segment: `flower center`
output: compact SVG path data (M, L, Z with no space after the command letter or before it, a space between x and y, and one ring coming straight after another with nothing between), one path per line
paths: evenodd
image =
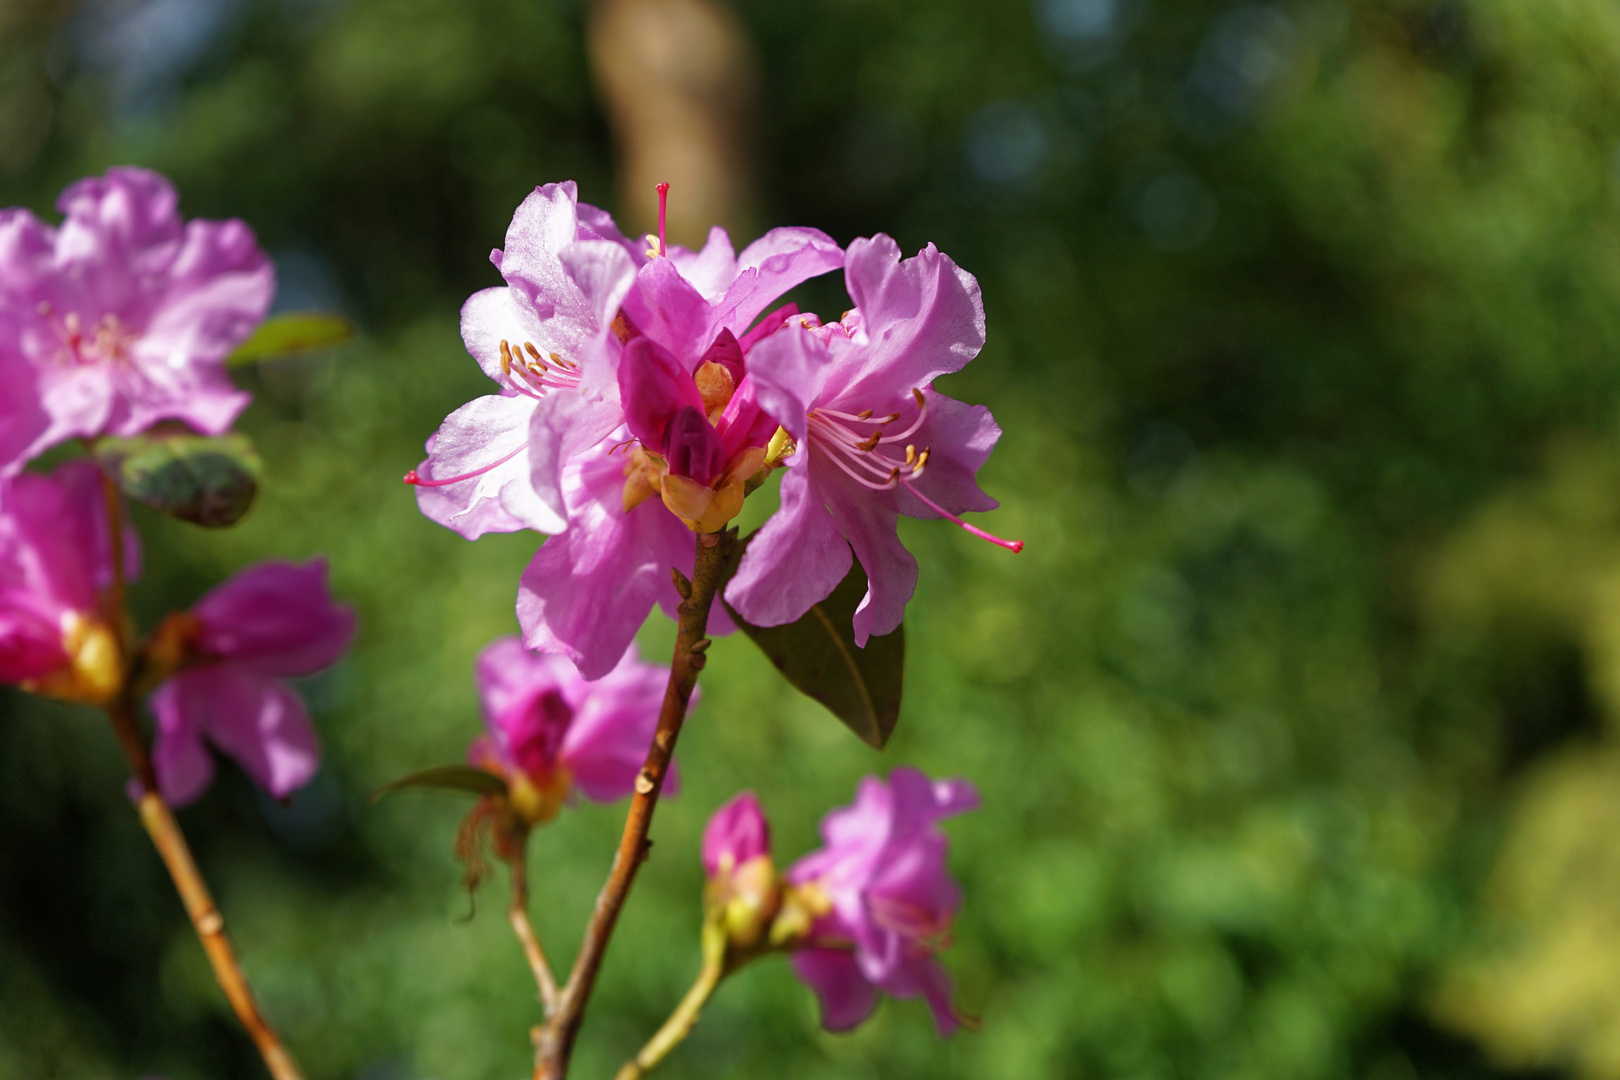
M53 317L53 307L47 302L42 302L37 309L59 341L57 360L62 366L81 365L122 361L126 359L139 335L125 326L115 314L104 315L93 327L87 330L78 312L68 312L59 319Z
M912 395L918 409L915 419L901 431L888 434L886 428L902 420L898 412L877 418L870 409L854 414L823 408L812 409L808 416L808 433L811 444L854 481L873 491L889 491L903 486L920 501L970 534L1018 553L1024 542L1005 540L962 520L919 492L913 484L926 469L932 448L926 446L920 451L908 440L920 430L927 416L928 402L920 390L913 388ZM903 443L904 459L893 456Z

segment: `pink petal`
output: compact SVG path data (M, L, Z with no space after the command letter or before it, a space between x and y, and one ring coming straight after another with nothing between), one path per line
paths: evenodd
M851 1030L867 1019L876 1008L876 988L862 976L851 954L847 951L830 949L802 949L793 953L792 964L795 974L816 993L821 1007L823 1027L828 1031L839 1032Z
M826 598L850 570L852 559L850 548L819 500L814 495L805 466L790 466L780 485L781 507L766 520L745 553L737 573L726 588L725 598L746 621L761 626L777 626L797 621L816 603Z
M324 559L316 559L302 566L273 560L250 567L204 596L192 610L203 626L200 645L213 655L244 663L267 675L294 676L311 674L335 662L351 641L356 626L353 609L333 604L327 585L327 567Z
M155 718L152 760L161 795L171 806L180 807L195 801L210 786L214 773L214 761L203 743L198 725L182 703L179 681L171 679L159 686L150 699L150 705Z
M533 484L528 440L537 402L524 396L490 396L475 399L448 416L430 443L428 457L415 471L425 481L439 481L463 475L470 479L444 485L420 484L415 489L419 508L428 517L470 540L490 532L511 532L528 529L550 534L561 531L567 523L541 499Z
M702 841L702 860L707 875L712 878L720 872L722 864L728 860L733 867L761 855L768 855L771 851L769 824L753 792L745 791L718 808L707 823Z

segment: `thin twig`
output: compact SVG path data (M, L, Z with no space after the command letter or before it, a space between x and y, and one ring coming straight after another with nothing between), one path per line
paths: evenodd
M647 835L696 679L705 662L706 630L710 609L736 544L736 530L699 536L693 577L689 582L676 572L676 584L683 597L678 614L678 629L668 684L655 735L636 783L621 839L607 882L601 890L567 984L561 992L556 1013L535 1033L536 1061L534 1080L562 1080L567 1071L571 1052L610 938L640 866L651 848Z
M274 1080L304 1080L297 1064L258 1009L250 987L224 931L224 922L197 868L179 826L161 797L150 789L139 800L140 817L176 885L195 930L207 954L215 974L236 1015L253 1040Z
M508 861L511 874L511 899L507 916L522 947L538 987L539 999L548 1018L556 1011L558 1000L558 989L554 977L529 918L525 847Z
M113 579L105 597L106 615L118 634L122 689L106 711L131 768L142 790L137 805L139 816L176 886L191 921L229 1003L254 1042L274 1080L303 1080L303 1074L260 1011L224 929L224 922L197 867L181 829L159 792L151 757L135 721L132 653L127 630L129 622L125 605L125 592L122 500L115 486L104 477Z
M616 1075L615 1080L638 1080L663 1060L690 1032L695 1025L704 1006L727 973L725 932L719 926L705 926L704 956L702 968L694 984L660 1029L635 1057L624 1065Z

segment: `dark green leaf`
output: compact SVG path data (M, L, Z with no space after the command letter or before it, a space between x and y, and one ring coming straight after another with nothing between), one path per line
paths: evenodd
M102 439L96 444L95 455L101 466L129 498L168 515L210 527L231 526L246 513L256 494L261 465L250 441L240 433L214 437L156 431L126 439Z
M857 562L831 595L792 624L775 627L754 627L726 606L733 619L796 688L825 706L858 736L875 748L882 749L894 731L901 705L905 645L903 625L887 636L870 638L865 648L856 647L851 620L868 587L865 573Z
M302 312L272 316L264 320L249 338L226 358L229 365L236 366L336 345L353 337L355 332L353 325L344 318L333 314Z
M405 788L417 787L464 792L480 796L506 793L509 788L503 779L487 771L462 764L450 764L431 768L414 773L383 785L370 793L369 800L375 802L388 793Z

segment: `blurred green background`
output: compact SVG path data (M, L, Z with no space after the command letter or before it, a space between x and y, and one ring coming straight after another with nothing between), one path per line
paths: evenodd
M877 756L781 681L745 640L718 642L681 749L686 790L658 816L655 849L617 937L575 1061L577 1077L607 1076L651 1032L696 972L700 833L709 811L743 786L762 793L784 862L814 845L816 820L867 772L909 763L979 783L985 809L948 826L967 898L948 963L983 1032L938 1042L920 1003L889 1003L857 1035L822 1035L811 996L777 960L731 980L664 1073L676 1077L1359 1078L1620 1077L1620 53L1620 9L1609 0L1308 0L1251 5L1195 0L736 0L757 73L739 241L779 222L939 245L983 282L990 330L983 357L942 388L993 408L1007 433L981 480L1005 504L989 526L1029 542L1017 558L938 523L906 523L923 575L909 618L908 699L894 744ZM282 809L231 770L183 816L267 1009L315 1080L490 1080L528 1075L534 990L491 883L472 918L449 847L464 803L427 793L365 805L369 788L418 767L459 758L479 723L469 663L488 639L514 630L514 586L535 536L462 540L421 517L400 477L443 415L487 386L457 338L458 304L498 278L485 260L526 191L555 178L644 225L647 205L621 205L613 130L592 84L586 6L550 0L14 0L0 11L0 203L46 211L65 182L115 163L147 164L174 177L188 214L248 219L281 267L280 307L342 309L365 333L346 351L265 365L244 375L268 481L248 521L220 534L144 517L149 570L135 597L148 623L257 557L325 554L363 621L354 655L306 687L328 750L323 773ZM122 759L97 714L0 696L0 1078L221 1080L260 1076L122 791ZM582 805L534 841L535 921L566 962L607 863L623 808ZM821 282L803 300L836 317L837 284ZM661 656L673 635L656 617L642 645Z

